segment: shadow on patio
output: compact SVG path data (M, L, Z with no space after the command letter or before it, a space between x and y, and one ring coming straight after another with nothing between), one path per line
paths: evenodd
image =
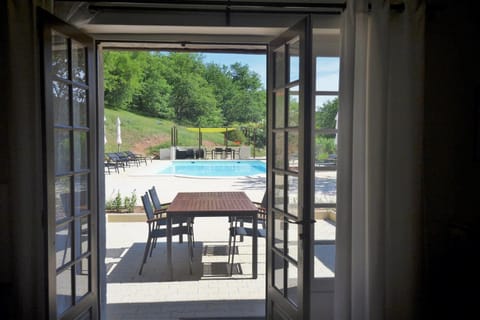
M196 319L220 319L228 317L265 317L265 241L259 241L259 273L257 279L252 279L251 239L238 243L235 260L240 264L235 266L236 273L232 276L228 275L227 236L227 219L195 219L195 238L193 274L189 272L187 243L180 243L174 238L173 246L174 280L170 281L167 269L166 241L156 243L152 256L147 259L141 277L138 273L145 248L146 223L107 223L107 250L106 254L107 274L107 319Z
M152 256L147 258L142 275L138 274L145 247L145 243L139 243L135 242L129 247L107 249L107 283L123 283L130 282L134 283L149 282L161 282L170 281L167 269L166 256L166 243L160 241L153 250ZM227 255L228 246L225 244L213 243L209 243L197 241L194 248L193 269L193 274L189 274L187 244L185 243L173 243L174 281L195 281L207 278L226 279L232 279L228 274L229 266L227 263L228 256ZM241 263L235 263L233 276L251 276L251 274L244 274ZM251 258L249 252L246 252L246 258ZM238 247L236 247L235 254L239 254Z

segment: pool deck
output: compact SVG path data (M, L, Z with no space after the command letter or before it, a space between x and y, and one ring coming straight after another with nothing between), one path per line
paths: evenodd
M167 175L162 175L154 174L169 164L170 160L153 160L146 166L126 168L124 173L121 169L119 174L113 172L105 175L105 196L107 200L113 198L119 191L122 197L131 195L134 190L137 196L137 204L140 204L140 195L143 195L152 185L156 187L161 202L171 202L175 196L179 191L187 192L212 191L244 191L252 201L256 201L260 202L265 192L266 183L266 179L265 175L258 175L250 177L227 177L201 178Z
M265 317L265 239L259 239L258 279L252 279L251 256L251 239L247 237L243 242L239 242L235 259L238 269L232 277L226 274L227 263L228 225L227 218L197 218L194 225L195 239L193 274L188 271L186 243L174 242L173 252L174 270L174 280L170 281L167 276L165 241L160 241L145 265L142 276L137 275L146 241L147 227L146 222L106 222L106 241L107 253L105 261L107 268L107 319L174 319L220 319L217 317ZM140 203L140 196L154 185L162 202L170 202L179 191L244 191L252 201L261 201L265 191L265 176L226 178L191 178L151 174L166 164L164 160L154 160L146 166L126 168L126 172L107 174L105 178L106 196L107 200L115 195L118 190L122 196L130 195L134 189ZM315 262L315 275L332 277L334 254L328 246L315 253L320 263ZM315 224L315 233L327 240L335 240L335 226L325 221Z

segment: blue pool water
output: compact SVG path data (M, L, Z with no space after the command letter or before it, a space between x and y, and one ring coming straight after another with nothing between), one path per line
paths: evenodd
M262 174L266 174L266 165L263 161L255 160L179 160L175 161L172 161L170 165L157 173L162 174L167 174L203 177L224 177L247 176Z

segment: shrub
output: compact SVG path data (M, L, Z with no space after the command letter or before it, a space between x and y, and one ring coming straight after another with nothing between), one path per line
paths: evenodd
M228 140L238 142L241 144L243 144L246 142L246 138L242 131L240 130L232 130L234 131L229 131L227 134Z
M120 211L122 207L123 201L122 203L122 198L120 192L121 191L118 191L116 196L113 200L113 209Z
M136 205L137 199L136 193L134 189L130 196L126 196L122 198L122 196L120 192L118 190L116 196L112 199L111 200L107 200L105 204L105 209L111 211L120 212L125 211L129 212L133 212Z
M137 199L136 195L135 190L131 193L130 197L126 196L124 199L124 208L129 212L133 212L136 204Z
M327 159L330 154L336 154L336 146L335 141L333 138L323 137L317 137L316 140L316 159L318 160Z

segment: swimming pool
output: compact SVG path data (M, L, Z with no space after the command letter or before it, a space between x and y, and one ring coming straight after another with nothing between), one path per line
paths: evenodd
M266 166L265 162L258 160L177 160L173 161L172 160L170 165L160 170L157 174L174 175L179 175L201 177L227 177L252 176L266 173Z

